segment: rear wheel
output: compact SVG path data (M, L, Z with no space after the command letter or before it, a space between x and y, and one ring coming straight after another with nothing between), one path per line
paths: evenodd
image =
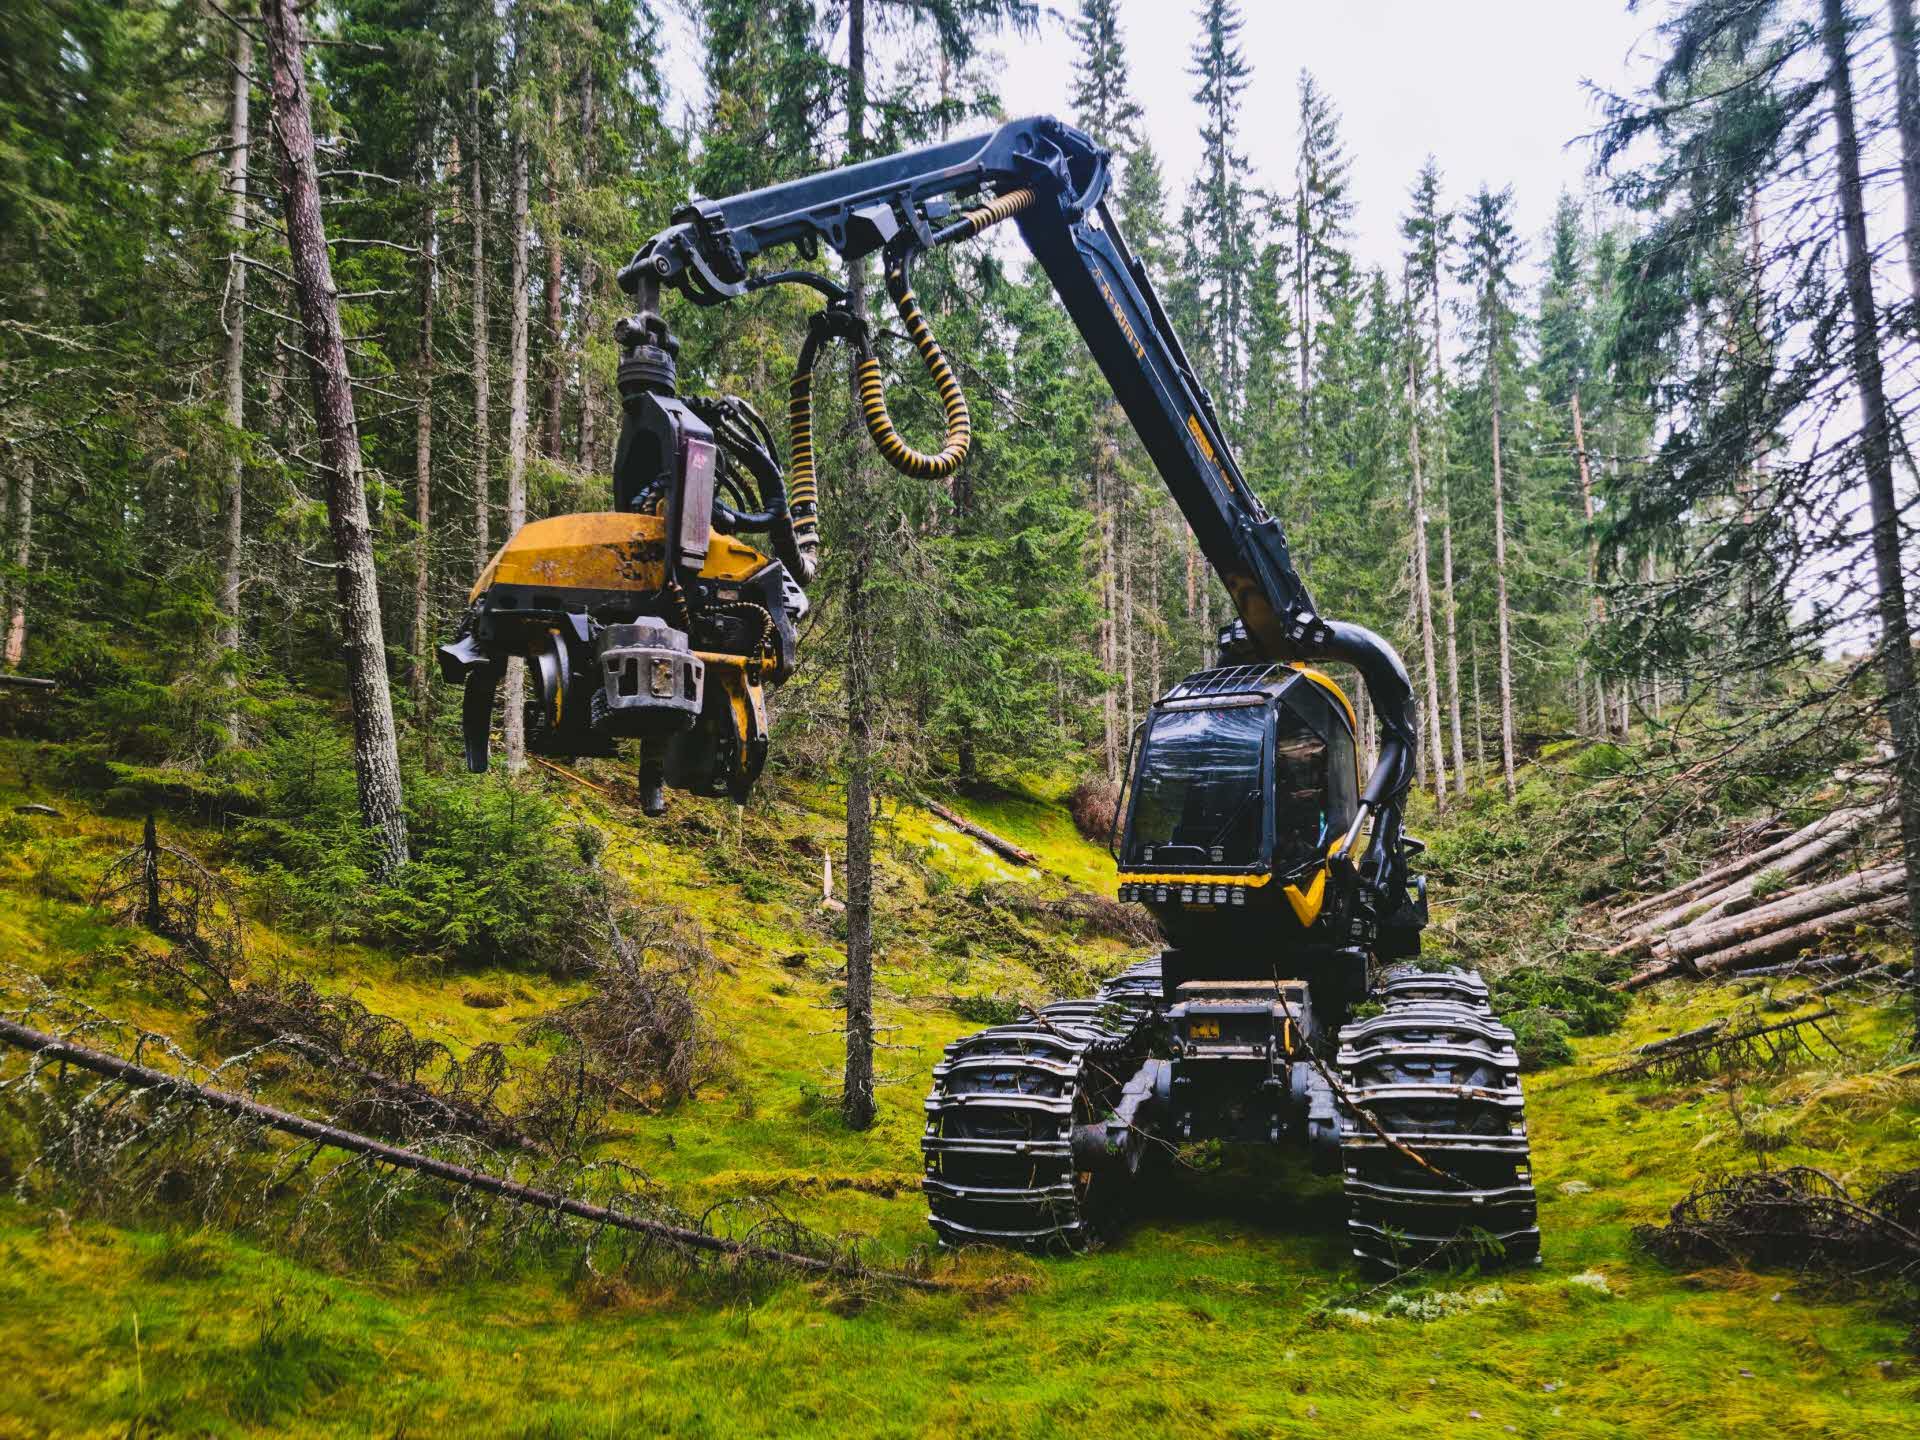
M1453 970L1431 973L1391 971L1372 996L1385 1005L1382 1014L1342 1028L1337 1063L1341 1087L1340 1142L1354 1254L1373 1264L1395 1270L1449 1259L1537 1263L1540 1245L1523 1103L1512 1032L1493 1018L1485 983L1476 973Z

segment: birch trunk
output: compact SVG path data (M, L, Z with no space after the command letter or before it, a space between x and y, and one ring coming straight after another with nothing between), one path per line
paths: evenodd
M505 502L505 532L508 542L526 522L526 467L528 446L529 324L529 155L524 135L516 134L510 138L510 223L512 228L510 286L508 469ZM525 766L525 663L519 656L509 658L504 675L504 752L508 771L517 771Z
M354 751L362 817L380 842L384 872L405 864L407 839L395 729L386 666L379 600L351 382L322 215L309 98L302 57L303 20L295 0L263 0L263 27L269 70L269 93L291 270L303 328L338 581L355 738Z
M864 455L857 450L848 472L847 510L851 522L844 599L847 632L844 683L847 708L848 768L846 791L847 949L845 1039L842 1116L849 1129L866 1130L876 1116L872 992L873 891L872 880L872 710L869 572L874 542L864 507ZM847 151L852 162L865 158L864 117L866 98L867 0L849 0ZM860 321L866 320L867 267L863 260L850 266L850 304Z
M483 137L480 78L477 66L473 73L470 111L472 135L467 160L470 172L469 221L471 228L471 267L472 349L474 428L474 567L476 575L491 559L490 520L490 345L485 237L485 201L483 181Z
M1899 513L1895 492L1889 427L1862 191L1859 148L1847 48L1847 12L1843 0L1823 0L1823 36L1827 52L1837 143L1839 198L1845 247L1845 272L1852 323L1853 367L1862 410L1861 457L1869 496L1881 631L1880 655L1893 751L1894 784L1900 818L1909 914L1920 917L1920 696L1915 690L1911 624L1904 587ZM1920 964L1920 927L1913 929L1909 944L1913 964ZM1920 1035L1920 988L1915 988L1916 1033Z
M228 222L235 251L230 263L227 286L224 421L236 436L245 426L246 267L240 256L248 226L247 198L253 41L244 6L236 7L229 111L227 185L229 208ZM225 480L220 552L218 644L221 652L222 684L230 691L237 689L241 627L241 569L244 511L244 455L236 442ZM230 702L223 722L228 746L241 741L239 710Z

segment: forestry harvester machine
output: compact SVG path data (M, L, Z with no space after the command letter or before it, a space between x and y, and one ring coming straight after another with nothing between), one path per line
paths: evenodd
M1477 974L1413 968L1427 914L1424 880L1408 868L1423 846L1401 828L1416 741L1416 706L1404 663L1378 634L1317 613L1282 532L1237 467L1209 397L1108 207L1109 154L1073 127L1042 117L680 210L619 274L637 312L617 326L624 421L613 471L614 509L528 523L481 573L458 637L441 651L444 674L463 685L467 764L484 770L497 685L513 658L526 664L526 743L535 754L604 755L637 740L643 809L661 814L665 787L745 798L768 753L765 689L788 676L819 550L812 397L816 360L831 339L852 346L854 398L880 455L908 477L940 480L958 469L971 444L967 402L911 288L915 258L1010 219L1059 296L1239 613L1220 637L1219 665L1183 679L1154 704L1136 736L1116 826L1119 897L1153 913L1168 947L1099 990L954 1042L935 1069L922 1142L929 1220L943 1242L1079 1250L1116 1219L1143 1164L1191 1140L1303 1144L1318 1170L1343 1174L1355 1253L1395 1268L1456 1252L1532 1262L1540 1248L1516 1053ZM709 307L782 283L820 293L791 385L784 472L768 426L742 400L681 394L663 292ZM940 398L947 433L937 453L911 449L891 420L872 337L843 284L812 270L763 262L784 246L803 264L827 248L849 263L877 253L892 303ZM1378 764L1358 778L1352 704L1315 662L1344 662L1359 674L1381 724Z

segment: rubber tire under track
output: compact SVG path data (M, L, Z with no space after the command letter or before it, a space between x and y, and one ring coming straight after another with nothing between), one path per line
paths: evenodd
M927 1120L923 1143L929 1222L944 1245L991 1244L1044 1252L1081 1251L1099 1238L1100 1222L1109 1211L1103 1187L1124 1185L1125 1175L1091 1177L1076 1170L1072 1153L1072 1126L1097 1121L1145 1056L1146 1031L1162 994L1159 961L1154 958L1106 982L1095 999L1054 1003L1021 1022L992 1027L948 1045L925 1104Z
M1341 1156L1354 1254L1372 1265L1397 1270L1443 1258L1502 1258L1509 1264L1537 1263L1541 1245L1513 1033L1494 1019L1484 981L1475 973L1454 970L1432 973L1396 970L1386 975L1372 997L1385 1004L1383 1014L1342 1027L1336 1064L1341 1087ZM1388 1143L1353 1110L1358 1104L1397 1142L1424 1158L1431 1171Z

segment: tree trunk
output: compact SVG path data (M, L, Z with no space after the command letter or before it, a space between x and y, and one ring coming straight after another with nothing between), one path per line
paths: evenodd
M1899 514L1895 493L1887 409L1882 372L1847 48L1847 15L1843 0L1823 0L1823 25L1834 111L1847 285L1853 324L1853 362L1863 419L1861 453L1869 497L1881 627L1880 650L1893 750L1894 779L1906 864L1909 913L1920 918L1920 695L1915 692L1911 625L1904 588ZM1920 925L1910 936L1910 963L1920 967ZM1920 988L1915 989L1915 1034L1920 1037Z
M1590 607L1596 629L1605 622L1605 606L1597 585L1598 538L1594 528L1594 504L1590 464L1584 438L1584 428L1579 392L1576 385L1570 397L1572 421L1585 524L1587 528L1586 579L1591 598ZM1596 679L1596 727L1603 739L1606 733L1603 690ZM1586 683L1581 678L1581 708L1584 712L1586 700Z
M575 338L579 415L577 458L581 470L591 473L597 469L596 440L596 403L587 340L594 319L593 302L598 282L598 272L593 245L582 246L575 320ZM592 183L593 136L596 124L596 101L591 67L583 67L581 78L581 185Z
M543 452L549 459L559 460L562 453L562 425L564 394L563 251L559 224L556 216L557 192L554 176L554 163L550 155L547 163L544 198L547 220L543 241L546 264L544 297L546 336L545 391ZM550 129L550 137L557 132L559 119L557 99L553 125Z
M423 184L427 187L425 220L421 251L419 342L415 444L415 533L413 563L413 615L409 649L411 690L417 726L424 740L430 729L432 655L430 648L431 473L432 469L434 342L434 296L437 266L437 231L432 189L432 160L422 149ZM435 750L429 741L424 747L430 767Z
M470 109L472 136L467 161L470 170L469 217L471 228L471 279L473 399L474 417L474 568L477 575L491 559L490 522L490 349L487 270L485 248L486 211L483 183L483 121L479 70L474 68Z
M362 817L380 841L383 872L406 862L407 839L395 729L386 667L379 598L351 382L322 215L309 101L302 54L303 20L295 0L264 0L263 19L270 80L269 93L291 270L303 328L338 581L355 738L354 751Z
M1474 718L1476 766L1484 773L1486 765L1485 734L1483 719L1483 708L1480 669L1476 634L1470 641L1472 678L1472 694Z
M1438 694L1437 657L1428 556L1425 488L1420 445L1421 399L1418 344L1409 347L1408 362L1409 388L1409 445L1411 462L1414 566L1413 589L1423 653L1428 744L1424 748L1431 760L1431 775L1437 813L1445 814L1447 783Z
M1442 562L1442 593L1444 617L1448 700L1455 792L1463 797L1468 792L1462 717L1462 695L1457 638L1457 609L1454 574L1450 492L1447 470L1447 424L1438 245L1427 278L1432 301L1431 328L1435 366L1434 389L1437 415L1435 461L1439 489Z
M6 624L4 658L7 669L16 670L23 661L27 630L27 592L26 573L30 563L36 475L34 462L23 457L17 468L13 481L13 521L11 562L19 574Z
M1496 323L1490 356L1491 439L1497 608L1498 675L1501 722L1501 750L1505 790L1509 800L1516 795L1512 668L1501 430L1502 411L1501 374L1499 359L1500 337Z
M872 923L873 917L872 854L873 800L871 634L869 570L874 548L865 501L864 456L856 450L854 463L848 467L847 534L850 544L844 598L847 631L844 681L848 724L848 765L846 803L847 934L845 1062L842 1101L843 1120L851 1130L867 1130L875 1120ZM864 117L866 97L866 0L849 0L847 151L851 163L865 158ZM867 268L863 260L850 266L850 306L862 322L866 319Z
M1904 237L1912 295L1920 302L1920 74L1916 73L1916 32L1912 0L1888 0L1897 94L1897 127L1900 139L1905 214Z
M227 289L224 419L233 435L234 450L225 479L220 551L218 644L221 652L223 685L231 691L237 689L241 630L241 569L244 510L244 456L236 438L245 425L246 266L240 256L248 226L247 186L250 145L250 95L254 45L243 6L236 7L229 114L227 184L229 207L228 220L235 252L229 266ZM240 713L231 703L223 721L228 745L238 745L240 738Z
M526 467L528 446L529 324L528 284L529 272L529 157L525 135L515 134L510 138L510 224L512 228L510 279L510 321L508 470L505 503L505 533L509 542L526 521ZM505 668L503 736L506 766L511 772L525 765L525 663L519 656L510 657Z

